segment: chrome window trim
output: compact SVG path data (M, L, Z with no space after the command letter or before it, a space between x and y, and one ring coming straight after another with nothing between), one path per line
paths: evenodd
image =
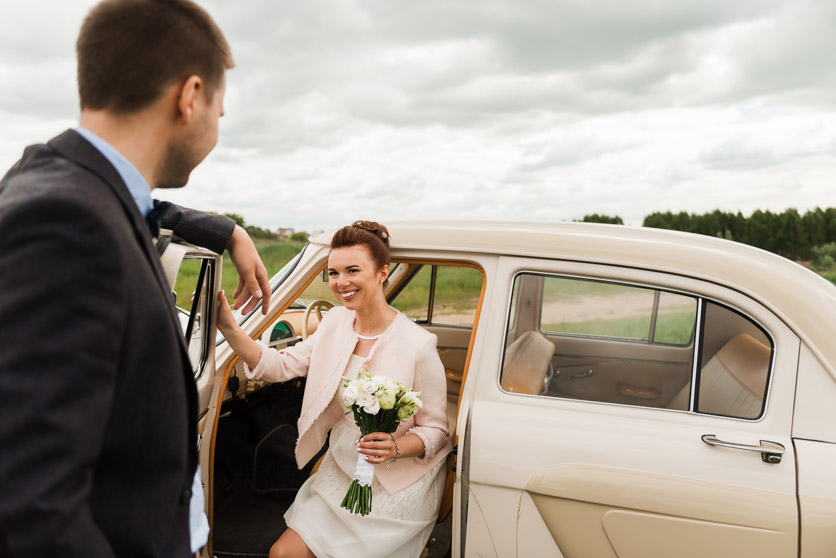
M697 317L695 327L695 336L694 349L692 355L692 374L690 384L689 401L688 412L692 413L695 412L696 395L697 391L695 388L700 371L700 360L699 356L702 343L702 326L704 318L705 302L703 298L697 298L698 302Z
M496 376L496 386L500 392L508 396L534 398L549 400L571 401L581 403L676 413L738 421L750 424L763 421L768 413L778 349L773 335L762 323L743 310L710 297L685 290L620 279L605 279L598 277L589 277L581 275L522 269L513 274L506 304L506 316L498 372ZM557 395L523 394L504 391L501 385L501 380L506 352L514 290L517 279L522 275L536 275L546 277L591 281L644 288L692 297L698 301L697 317L700 327L706 301L716 304L738 314L751 322L766 336L771 345L771 353L763 407L761 414L753 419L692 411L695 397L695 388L693 372L692 376L688 410L673 409L561 397ZM697 347L701 345L700 332L695 324L692 334L694 347L692 357L695 370L698 366ZM619 338L608 338L600 336L589 336L551 332L554 335L583 337L602 340L611 340L649 344L648 342ZM682 347L686 345L659 344L664 345ZM751 299L753 303L763 307L759 302ZM695 281L706 282L703 280L687 277ZM739 294L744 294L731 289ZM718 286L729 289L722 285Z

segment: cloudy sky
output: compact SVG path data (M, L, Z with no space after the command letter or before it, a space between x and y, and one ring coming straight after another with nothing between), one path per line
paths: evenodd
M831 0L507 0L398 2L389 0L201 1L223 29L233 49L237 67L229 73L220 143L183 189L158 195L195 208L241 213L250 224L313 231L341 225L356 219L500 219L554 221L578 219L593 212L619 216L636 226L653 211L774 210L836 206L836 3ZM78 122L73 41L92 0L3 0L0 44L0 168L10 167L26 144L43 141Z

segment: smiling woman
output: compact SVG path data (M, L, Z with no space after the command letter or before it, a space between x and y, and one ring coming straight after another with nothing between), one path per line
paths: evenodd
M244 372L249 379L276 382L306 377L305 393L298 422L297 463L302 468L318 455L328 436L328 449L316 473L301 485L290 508L283 514L287 528L271 548L270 556L350 555L419 557L435 524L445 480L445 458L452 449L448 434L447 385L444 368L436 348L436 337L411 321L388 304L383 286L389 275L388 231L380 224L362 221L338 230L332 237L327 266L329 286L334 298L343 305L324 314L314 334L279 351L265 350L239 327L222 297L218 327L245 364ZM413 416L404 419L394 433L380 432L361 433L351 416L347 417L337 390L340 380L357 378L364 371L374 378L386 376L422 394L423 408ZM371 487L376 499L369 515L349 516L339 505L354 479ZM365 467L386 464L386 468L375 468L372 478L357 478L360 461ZM310 309L324 301L313 301L306 310L305 327Z

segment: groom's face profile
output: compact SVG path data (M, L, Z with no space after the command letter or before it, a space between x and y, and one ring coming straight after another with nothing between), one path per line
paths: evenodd
M177 188L186 184L192 171L211 151L216 146L219 135L219 118L224 115L223 103L225 92L225 77L222 76L219 84L214 88L211 99L207 99L206 89L202 87L196 96L194 110L191 120L176 134L168 142L163 159L157 172L157 188Z

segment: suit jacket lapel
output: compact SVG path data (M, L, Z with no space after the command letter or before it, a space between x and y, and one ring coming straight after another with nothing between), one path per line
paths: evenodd
M51 147L69 159L100 177L114 193L119 200L133 228L138 242L146 258L154 271L156 281L162 295L166 301L170 316L179 332L181 327L177 318L168 284L146 222L120 175L105 157L91 144L73 130L68 130L47 143ZM188 353L183 336L178 336L183 354L188 362Z

